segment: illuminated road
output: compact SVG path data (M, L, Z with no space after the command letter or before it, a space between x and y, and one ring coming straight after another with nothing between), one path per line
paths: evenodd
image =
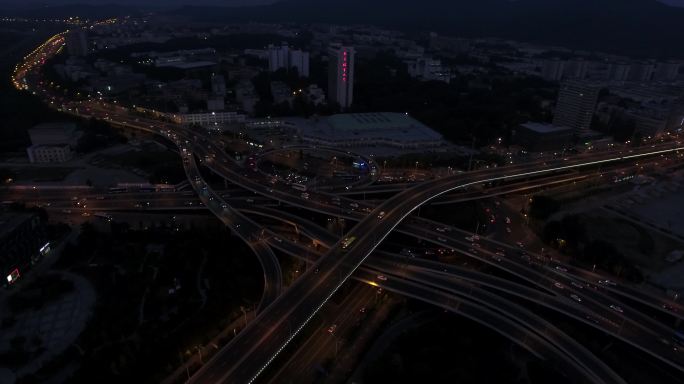
M78 107L82 115L106 120L113 124L140 129L156 134L160 134L177 143L183 156L187 175L204 204L250 246L263 261L266 284L271 280L276 280L279 289L279 265L262 235L264 230L233 209L201 180L194 155L207 167L239 186L293 206L361 220L347 235L345 248L338 242L286 291L267 306L263 303L263 310L253 322L199 371L190 381L198 383L232 382L239 383L251 383L306 324L341 285L347 280L386 237L420 206L450 192L494 181L509 181L585 168L594 168L678 153L682 148L673 142L621 152L583 154L569 159L548 160L471 172L421 183L404 190L375 208L338 198L337 205L332 195L311 192L310 197L298 196L286 185L269 185L268 180L257 177L258 173L241 169L227 160L224 153L217 153L211 146L211 139L202 134L170 123L130 116L125 109L96 102L77 103L56 99L47 92L39 90L53 104L62 105L65 110L72 111ZM29 89L24 77L33 67L40 67L48 53L60 50L62 37L56 36L39 48L37 55L43 59L27 59L26 64L18 67L13 80L18 88ZM558 349L561 339L556 339L548 353L567 363L566 353L582 355L581 349L570 352L564 343L565 354ZM582 364L574 360L567 368L601 373L601 366L588 367L589 363L582 359ZM422 226L410 230L411 235L429 237L434 242L434 232ZM502 321L501 327L506 328L506 322L477 307L472 307L480 319L490 316L491 321ZM507 313L527 318L524 308L508 303ZM438 294L424 284L416 284L410 290L426 292L421 297ZM626 320L617 334L628 339L636 337L625 330ZM529 336L512 327L506 333L519 335L524 341ZM546 342L538 336L537 348L545 348ZM458 308L471 308L462 297ZM422 278L421 271L411 271L413 278ZM436 239L441 243L457 242L453 239ZM564 273L556 273L555 280L563 279ZM610 373L600 378L610 382ZM664 357L666 361L680 369L680 366ZM593 305L592 300L586 299L586 305ZM273 270L274 276L269 276L269 269ZM660 358L667 353L656 353ZM638 322L649 322L643 318ZM629 314L638 318L639 314Z

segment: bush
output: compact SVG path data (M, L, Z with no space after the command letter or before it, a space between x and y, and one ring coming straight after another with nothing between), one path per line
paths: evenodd
M539 195L541 196L534 196L530 205L529 213L530 217L537 219L544 220L551 216L559 210L561 206L560 202L552 198L545 196Z

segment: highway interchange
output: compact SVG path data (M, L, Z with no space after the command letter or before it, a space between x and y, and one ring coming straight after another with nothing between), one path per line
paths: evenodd
M195 383L248 383L254 381L348 279L352 278L456 312L490 327L542 358L550 360L562 370L569 370L591 382L624 382L616 373L583 347L542 318L518 304L481 288L486 286L547 307L615 336L684 373L684 356L671 345L672 327L652 319L624 301L633 300L679 319L684 318L684 308L661 294L611 281L605 276L569 266L532 252L521 253L514 245L499 243L485 238L474 242L472 234L418 217L413 214L421 205L475 199L609 175L635 166L635 162L661 161L665 156L676 162L683 148L675 141L656 143L647 147L580 154L567 158L542 159L503 167L471 171L411 185L391 186L357 186L369 193L395 193L377 205L372 201L356 201L345 196L360 191L309 191L306 198L285 183L272 181L267 174L249 169L222 151L214 135L174 124L165 119L145 117L130 113L126 108L96 100L73 101L58 97L39 80L38 70L47 58L62 48L63 36L56 35L29 55L12 77L16 86L35 93L57 108L81 116L106 120L115 125L141 130L160 136L177 147L189 182L205 208L209 210L250 246L264 269L264 290L257 317L190 379ZM515 275L536 288L461 267L377 251L378 247L393 231L454 250L465 256ZM201 166L238 187L259 195L262 199L356 222L344 237L335 236L313 223L281 210L243 203L238 199L224 198L225 192L215 190L203 180ZM324 252L305 247L276 234L253 220L251 216L264 216L297 224L303 232L324 246ZM304 259L313 265L285 290L282 285L282 271L273 249ZM107 211L120 199L125 205L140 198L156 203L157 195L88 198L92 210L99 205ZM162 204L160 209L182 208L177 202L195 199L169 194L168 204ZM494 182L505 183L483 194L477 187ZM37 199L53 200L48 193L43 192ZM355 240L345 248L342 243L351 238ZM620 312L610 308L619 304Z

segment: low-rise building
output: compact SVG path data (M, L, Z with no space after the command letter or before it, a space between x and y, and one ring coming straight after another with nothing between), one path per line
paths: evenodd
M10 286L34 264L43 256L49 252L50 245L47 241L45 227L39 216L35 213L7 211L0 213L0 273L2 273L4 286Z
M513 142L525 148L527 151L534 152L563 149L571 145L573 136L573 129L566 127L559 127L551 124L541 123L529 122L520 125L513 133Z
M254 86L251 81L243 80L236 86L234 91L236 100L240 105L243 111L247 112L249 114L253 114L255 106L259 99Z
M308 102L313 105L321 105L326 103L326 98L324 90L316 85L312 84L305 88L302 92L303 95Z
M281 81L273 81L270 85L271 92L273 99L273 103L276 104L287 103L291 105L294 98L293 92L288 85Z
M409 75L414 78L417 78L424 81L440 81L449 83L452 77L452 74L450 69L442 64L441 60L423 57L405 61Z
M289 122L295 125L300 136L305 141L310 143L334 147L362 147L383 146L402 149L411 149L428 150L443 146L447 144L440 134L406 114L398 113L380 112L378 113L357 113L333 115L325 118L291 121Z
M246 115L233 111L227 111L219 112L214 111L210 112L189 113L172 115L172 120L179 124L188 125L192 125L194 124L209 128L221 129L227 125L239 123L244 123L246 120Z
M80 136L74 123L47 123L38 125L28 130L32 145L26 149L30 163L41 163L64 162L70 160L73 156L72 150L76 145Z

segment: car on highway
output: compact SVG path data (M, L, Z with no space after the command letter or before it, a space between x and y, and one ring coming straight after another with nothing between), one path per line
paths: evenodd
M334 324L330 326L327 331L328 333L333 334L335 331L337 327L337 324Z
M341 244L343 250L346 250L351 244L355 242L356 238L356 236L351 236L344 239Z
M571 284L575 287L579 289L583 289L584 287L581 283L574 281L572 281Z
M613 310L617 312L622 313L624 312L622 308L619 306L613 304L612 303L609 307Z
M353 208L357 208L359 207L358 203L353 202L348 205Z
M574 294L570 295L570 297L574 300L578 302L582 302L582 300L578 295Z
M505 223L507 224L511 224L511 219L508 217L505 218Z
M615 286L618 285L614 282L608 279L604 279L606 280L598 280L598 284L605 285Z
M512 231L510 227L506 227L506 232L510 234Z
M525 247L523 243L519 241L515 243L517 244L516 245L521 248L524 248Z
M447 232L448 229L445 227L437 227L436 230L438 232L443 233Z
M308 193L304 192L302 193L300 194L302 195L300 195L302 199L308 200L310 196Z
M377 279L383 281L387 281L387 277L384 275L377 275Z
M556 266L555 269L561 272L567 272L567 269L561 266Z
M446 243L447 241L448 240L442 237L438 237L437 240L441 242Z
M382 220L383 219L385 215L385 211L381 211L378 215L378 219Z
M554 285L555 287L560 289L564 289L564 285L559 282L555 282Z

